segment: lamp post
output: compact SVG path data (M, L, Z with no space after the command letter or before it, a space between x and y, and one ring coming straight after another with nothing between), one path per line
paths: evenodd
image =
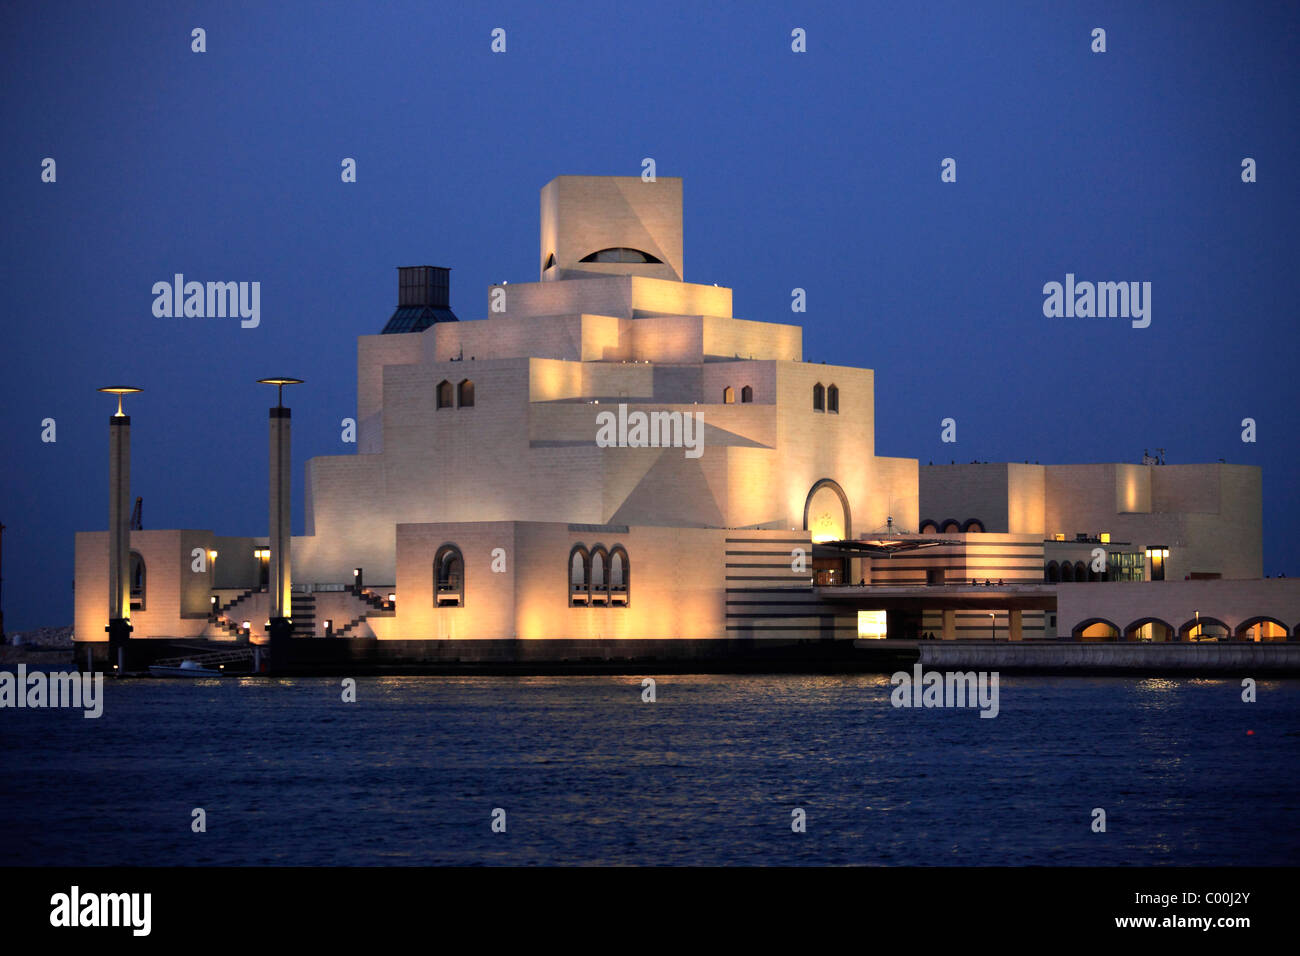
M110 438L109 565L109 620L106 629L109 639L110 661L115 657L119 676L126 672L127 655L132 627L130 622L129 539L130 441L130 418L122 412L123 395L139 393L142 389L126 386L108 386L97 390L117 396L117 411L110 419Z
M268 626L272 665L284 664L288 642L292 635L291 560L291 502L290 409L282 404L283 386L301 384L303 380L287 377L274 377L257 380L261 384L275 385L277 389L277 405L269 411L269 535L270 565L269 569L270 619Z

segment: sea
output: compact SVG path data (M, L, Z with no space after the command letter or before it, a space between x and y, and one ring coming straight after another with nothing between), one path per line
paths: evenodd
M674 676L622 676L456 676L341 678L108 679L101 718L85 719L80 710L0 709L0 865L50 866L738 865L743 866L1296 865L1300 853L1300 680L1260 680L1247 703L1241 680L1003 676L996 718L983 718L976 707L906 708L892 705L890 675L820 675Z

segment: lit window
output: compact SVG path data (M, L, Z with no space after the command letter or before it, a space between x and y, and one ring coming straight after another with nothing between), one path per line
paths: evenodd
M464 583L464 564L463 557L458 547L453 544L446 544L438 549L434 562L434 607L463 607L465 602Z
M129 605L131 610L144 610L146 594L146 569L144 560L138 552L131 550L129 561Z
M728 386L723 389L723 404L732 404L735 400L734 387Z
M858 639L883 639L887 637L886 610L858 610Z

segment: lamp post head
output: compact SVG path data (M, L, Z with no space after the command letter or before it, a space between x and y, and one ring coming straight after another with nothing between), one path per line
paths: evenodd
M304 380L288 377L272 377L257 380L261 384L268 384L277 386L277 407L283 407L282 402L282 390L284 385L291 385L302 384Z
M114 417L119 417L123 416L122 405L122 395L129 394L138 393L143 390L137 387L121 386L109 386L96 389L101 392L116 394L118 399L118 406L117 411Z

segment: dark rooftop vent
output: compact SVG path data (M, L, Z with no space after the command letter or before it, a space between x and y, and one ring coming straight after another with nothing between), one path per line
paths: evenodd
M449 307L449 269L431 266L398 267L399 277L399 302L397 308L382 331L382 334L421 332L438 322L459 321Z

